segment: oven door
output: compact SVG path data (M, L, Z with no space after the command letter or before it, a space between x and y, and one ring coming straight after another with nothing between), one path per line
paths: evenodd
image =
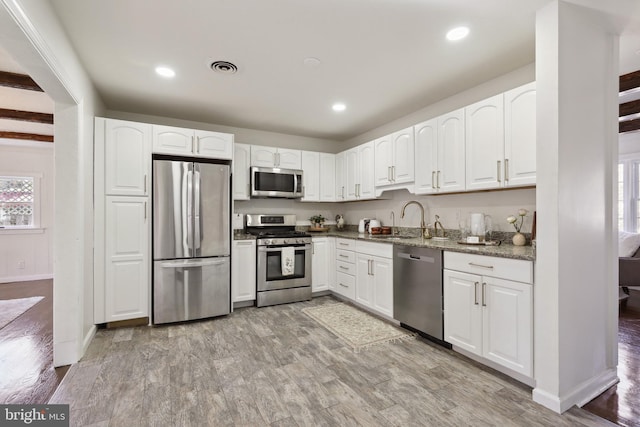
M257 267L257 290L262 291L291 288L311 285L311 244L305 244L301 245L292 245L295 249L294 273L290 275L282 275L282 246L258 246Z

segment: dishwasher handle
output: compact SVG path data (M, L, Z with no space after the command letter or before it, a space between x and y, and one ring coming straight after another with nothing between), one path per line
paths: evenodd
M408 253L403 252L399 252L395 255L399 258L405 259L411 261L418 261L423 262L434 263L436 262L435 258L432 257L416 255Z

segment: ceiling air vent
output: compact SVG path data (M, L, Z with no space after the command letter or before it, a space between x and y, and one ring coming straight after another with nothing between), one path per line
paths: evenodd
M225 74L232 74L236 73L238 69L237 66L232 63L225 61L215 61L211 62L210 67L213 71Z

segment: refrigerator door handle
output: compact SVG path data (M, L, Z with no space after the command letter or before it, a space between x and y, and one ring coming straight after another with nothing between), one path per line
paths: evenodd
M187 248L186 253L190 256L194 256L193 225L193 172L190 166L187 172L186 182L187 188L186 187L187 205L187 215L184 217L186 222L186 242Z
M193 241L194 256L199 255L198 251L201 246L201 226L200 205L200 201L201 181L200 172L197 168L197 166L194 166L193 180L194 194L194 243Z

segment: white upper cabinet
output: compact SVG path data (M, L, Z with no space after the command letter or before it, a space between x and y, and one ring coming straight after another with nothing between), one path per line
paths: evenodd
M375 165L374 161L375 157L374 152L375 150L373 141L358 146L359 178L357 198L361 200L375 198L375 173L374 169Z
M504 177L502 172L504 157L504 113L503 96L501 94L471 105L465 108L466 146L466 190L477 190L501 187Z
M155 153L212 158L231 160L233 153L233 135L229 134L158 125L153 125L153 152Z
M335 200L339 202L347 200L347 195L346 190L347 186L346 181L346 152L342 152L335 155Z
M145 196L149 194L151 182L150 167L151 125L126 121L96 118L96 139L101 138L101 141L96 143L96 147L104 146L105 189L104 194L110 195Z
M303 196L301 201L320 201L320 152L301 151L301 164L304 175L303 176Z
M533 82L509 91L504 94L505 123L505 186L512 186L535 185L536 181L536 83Z
M320 172L319 176L320 186L320 201L326 202L331 201L336 201L336 155L329 153L320 153Z
M249 164L250 166L251 146L249 145L236 143L234 146L233 169L233 200L250 200Z
M360 176L359 165L359 160L358 147L355 147L344 152L345 158L345 188L346 200L356 200L358 196L359 174Z
M252 145L251 148L251 166L268 167L275 167L287 169L302 169L301 158L301 150L295 150L271 147L264 146Z
M399 184L414 183L414 131L412 127L394 133L374 141L375 153L375 183L376 187L380 187L395 186L392 188L402 188Z
M464 123L464 110L460 109L414 126L415 140L415 169L416 173L415 186L416 194L438 193L464 191L465 187L465 146Z

